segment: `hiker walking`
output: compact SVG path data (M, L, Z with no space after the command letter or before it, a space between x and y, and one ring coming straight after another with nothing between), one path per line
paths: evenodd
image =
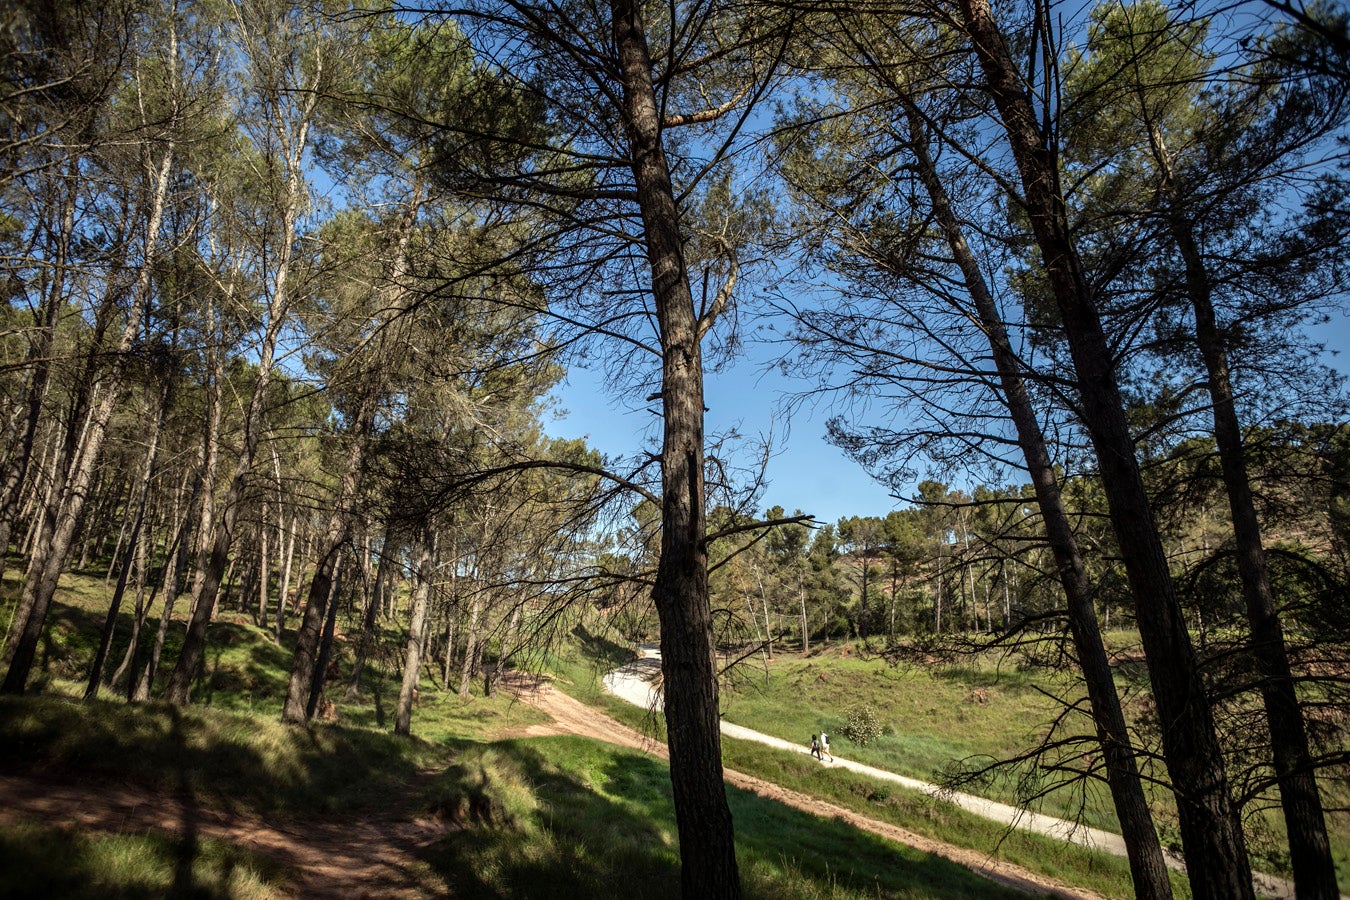
M820 746L820 752L829 757L829 762L834 762L834 758L830 753L830 747L827 733L822 732L819 736Z
M810 752L813 757L821 761L821 745L817 735L813 734L810 741Z

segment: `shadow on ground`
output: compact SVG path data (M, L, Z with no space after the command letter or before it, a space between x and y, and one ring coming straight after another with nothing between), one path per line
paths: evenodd
M452 895L494 898L609 898L637 900L680 897L679 860L667 765L649 755L608 747L581 738L559 737L464 747L432 790L437 812L455 824L455 830L427 849L423 857L445 881ZM728 789L737 832L738 856L745 896L766 898L863 897L929 898L1018 897L946 860L903 848L835 820L823 819L747 792Z

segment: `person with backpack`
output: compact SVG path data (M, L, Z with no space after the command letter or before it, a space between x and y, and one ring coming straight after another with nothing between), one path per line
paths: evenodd
M819 735L820 747L820 752L829 757L829 762L834 762L834 758L830 753L830 747L827 734L823 732ZM817 758L820 758L819 754Z

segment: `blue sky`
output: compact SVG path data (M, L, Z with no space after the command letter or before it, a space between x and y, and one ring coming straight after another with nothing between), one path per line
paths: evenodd
M773 372L761 373L761 364L753 359L742 359L726 373L709 376L705 385L706 431L710 434L733 428L747 438L756 439L771 433L780 450L769 462L768 475L770 481L760 506L782 505L788 512L800 509L830 523L845 515L884 515L896 505L883 488L823 437L829 410L804 408L790 422L777 414L784 396L801 386ZM607 455L631 454L644 446L645 437L655 434L656 418L648 409L651 404L632 404L605 387L600 371L573 368L554 396L568 415L547 425L550 435L569 438L586 437L589 444Z
M711 433L733 427L748 438L772 432L781 449L770 461L767 475L769 482L760 509L779 504L790 512L798 508L829 524L849 515L882 516L899 505L882 485L870 478L859 466L825 440L825 423L831 414L829 409L805 407L795 414L790 424L775 415L785 395L805 386L764 368L764 361L755 358L753 344L749 353L724 373L708 376L706 389L707 431ZM632 454L642 448L657 422L647 405L618 395L606 387L600 371L574 368L554 395L566 415L546 424L552 436L570 438L585 437L591 446L608 455ZM1350 373L1350 318L1342 314L1310 336L1339 354L1327 362L1342 373Z

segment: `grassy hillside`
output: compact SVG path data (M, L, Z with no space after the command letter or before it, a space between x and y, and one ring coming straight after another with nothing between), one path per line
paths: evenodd
M123 783L295 827L312 817L437 816L451 832L421 856L413 876L425 891L474 896L672 897L678 895L677 843L665 764L649 756L580 738L519 738L543 714L506 696L460 698L423 681L411 741L390 735L397 688L396 653L377 654L358 698L343 699L344 677L332 684L338 719L297 730L278 721L291 653L243 617L227 615L213 627L211 649L187 711L156 703L128 706L107 690L98 704L78 702L107 598L100 578L72 578L55 606L37 663L37 690L23 698L0 698L0 773L86 784ZM823 728L833 733L836 754L926 779L956 758L1013 753L1039 734L1055 705L1043 694L1047 676L980 666L941 670L897 669L841 646L805 659L784 655L724 691L726 718L799 743ZM749 897L905 897L1000 896L992 885L943 860L890 844L846 825L731 789L741 865ZM62 830L31 819L0 829L0 872L32 871L57 894L73 896L159 896L186 883L200 896L280 896L297 874L276 860L219 839L197 840L188 854L165 834ZM1114 898L1132 895L1125 861L1002 828L924 796L755 744L726 740L723 748L728 767L929 837L996 856ZM543 660L563 689L619 718L661 736L651 716L602 693L599 675L631 658L629 649L578 626L571 645ZM849 707L872 705L885 727L877 740L855 747L839 731ZM1090 822L1112 827L1110 806L1097 796L1085 810ZM36 896L25 881L0 876L0 895ZM1333 820L1342 861L1347 843L1345 816ZM338 666L345 677L351 648L343 643ZM397 623L387 624L389 648L400 640ZM986 793L1007 797L1009 788L991 783Z
M734 678L722 695L725 719L804 745L814 731L831 732L834 754L916 778L940 781L948 769L969 758L977 763L1013 757L1038 743L1062 708L1051 696L1062 687L1053 673L1020 670L987 658L958 666L895 667L876 657L862 657L849 644L807 657L780 655L766 666ZM1117 832L1119 828L1105 784L1097 781L1052 793L1036 807L1041 811ZM1255 869L1288 877L1288 860L1277 806L1249 815L1249 841ZM1350 885L1350 813L1329 812L1328 826L1342 885ZM842 730L850 709L861 704L873 709L882 726L880 735L862 747L848 740ZM966 791L1006 802L1015 802L1027 769L965 787ZM1179 847L1171 795L1155 783L1146 785L1164 839ZM1327 806L1345 809L1350 798L1337 796L1334 784L1325 784ZM1091 733L1091 724L1080 714L1075 726L1081 733ZM1007 843L1001 853L1012 859L1018 858ZM1132 643L1121 635L1117 643Z
M805 755L773 749L760 744L723 738L723 753L726 766L942 842L975 849L1038 873L1112 897L1134 896L1126 860L1022 832L1008 833L1002 826L916 792L840 769L823 768ZM753 684L723 693L727 719L791 740L802 730L802 744L811 731L835 725L825 707L815 707L811 696L792 683L779 694L777 687L788 657L774 662L767 689L760 672ZM551 667L565 675L559 684L579 699L604 709L608 714L659 739L664 737L661 723L645 711L603 693L593 659L574 652L550 660ZM866 664L851 656L831 656L813 661L831 672L825 680L846 683L852 678L856 692L881 691L895 673L874 661ZM752 717L737 720L732 713L752 698L783 710L783 719L764 713L757 728ZM884 767L881 753L865 760L848 741L833 739L834 752ZM1177 898L1191 896L1183 877L1172 876ZM917 777L931 776L932 771L907 771L897 766L895 770ZM903 736L891 735L896 744L904 744ZM831 663L842 662L836 671ZM744 826L738 815L738 830ZM869 684L872 675L881 676Z
M893 667L874 657L860 657L847 644L835 651L804 658L780 654L770 665L767 680L758 670L736 678L723 696L726 719L804 745L813 732L830 732L835 753L886 770L925 780L938 780L956 761L1008 759L1036 744L1060 709L1047 693L1058 689L1053 673L1020 671L988 662L943 668ZM874 710L882 726L881 734L864 745L853 744L844 734L848 711L860 705ZM1106 792L1090 789L1085 815L1090 826L1119 830ZM1016 800L1014 784L991 782L970 790L1008 803ZM1077 807L1077 798L1052 797L1043 811L1057 815L1070 815Z
M86 789L93 798L106 786L126 786L209 809L256 817L299 834L316 818L356 821L366 816L438 817L448 829L409 873L421 892L490 897L678 897L677 843L666 766L659 759L581 738L511 738L541 714L504 696L461 699L424 682L411 741L390 735L396 673L374 666L361 698L343 703L340 680L331 696L338 700L339 720L300 730L278 721L290 653L244 619L227 617L214 626L205 672L194 690L195 707L183 711L158 703L127 705L107 691L97 704L77 700L102 620L97 606L106 599L100 578L73 578L55 603L36 668L35 690L25 697L0 699L0 773ZM170 894L210 897L282 897L292 888L297 873L277 860L218 837L183 839L159 831L76 829L11 815L0 831L0 896L150 897ZM1014 896L956 865L734 789L730 794L738 827L738 851L748 896L771 898L921 898ZM604 643L583 640L576 649L593 673L604 669Z

